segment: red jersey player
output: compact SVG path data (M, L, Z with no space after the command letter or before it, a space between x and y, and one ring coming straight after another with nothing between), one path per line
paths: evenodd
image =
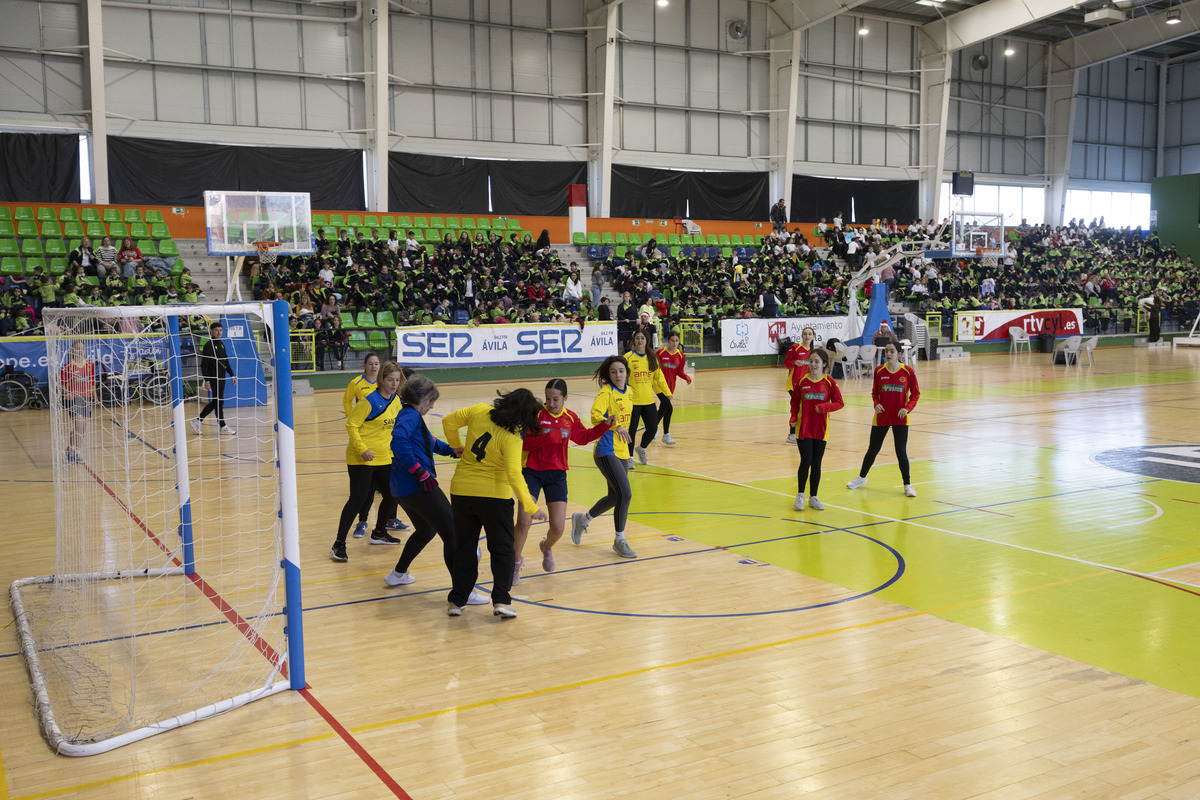
M69 436L66 454L68 462L75 463L82 461L79 450L86 427L86 422L91 416L96 394L96 369L95 364L86 360L86 345L82 340L75 340L70 347L70 358L60 372L60 383L62 387L64 404L69 420Z
M671 394L659 393L657 396L660 402L659 409L659 417L664 431L663 444L674 446L675 442L669 432L673 408L671 397L676 390L676 381L681 378L691 385L693 379L685 371L685 354L679 349L680 337L677 332L671 332L668 337L667 347L656 352L661 371Z
M793 395L795 385L805 374L808 360L815 345L815 330L806 326L802 331L801 342L792 344L785 355L784 364L787 370L786 388L789 396ZM790 423L787 443L795 443L797 439Z
M911 483L910 466L907 450L909 416L919 400L920 394L917 378L913 370L899 361L898 345L888 342L884 351L886 362L875 370L872 394L875 405L875 415L867 453L864 457L859 475L847 483L847 489L855 489L867 484L867 475L881 447L889 428L892 430L895 449L904 486L904 492L907 497L916 497L916 492Z
M567 496L568 447L571 442L582 446L597 440L611 428L607 422L602 422L590 428L586 428L575 413L565 408L568 387L562 379L553 379L545 386L546 402L538 418L539 435L527 435L522 444L526 461L522 472L531 495L536 502L541 491L545 490L549 524L547 536L538 544L543 556L542 565L545 572L554 572L555 564L552 549L564 533ZM512 585L518 585L523 562L522 552L532 520L528 512L519 506L514 536L517 558Z
M819 348L813 350L808 360L808 371L795 385L791 401L791 420L795 427L795 435L801 460L798 470L798 492L794 505L795 510L803 510L805 505L805 486L809 487L809 506L815 510L823 510L824 506L816 495L819 489L821 461L826 448L828 428L828 414L843 408L844 404L839 387L830 375L826 374L827 356L824 350Z

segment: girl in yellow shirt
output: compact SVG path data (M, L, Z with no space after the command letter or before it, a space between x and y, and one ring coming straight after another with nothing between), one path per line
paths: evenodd
M647 464L646 449L658 433L658 412L655 395L673 396L661 371L655 351L648 345L648 335L644 329L638 329L633 335L631 350L623 356L628 367L628 383L633 392L633 407L629 430L630 437L636 437L639 421L644 421L645 427L640 444L632 447L642 465Z
M492 404L481 403L452 412L443 419L444 439L451 448L463 448L460 462L451 481L451 504L454 516L456 549L453 566L453 587L449 596L448 615L460 616L478 578L478 561L475 554L481 528L485 531L492 570L494 615L504 619L515 618L517 613L511 604L511 585L515 564L513 491L534 521L548 518L531 497L521 470L522 434L537 432L541 404L529 389L517 389L500 395ZM464 446L460 430L467 427L467 438Z
M377 387L376 383L380 369L381 361L377 353L367 352L363 362L363 374L354 378L348 385L343 395L343 407L347 420L356 405L367 398ZM367 521L374 499L374 491L366 499L358 514L358 521L353 530L353 538L362 538L367 534ZM388 530L407 530L409 526L397 518L388 519L386 526Z
M349 440L346 451L347 469L350 481L350 495L341 512L336 540L329 554L334 561L343 562L348 561L345 542L355 516L365 503L369 505L376 490L383 496L377 516L375 531L369 540L371 544L394 545L400 541L386 532L386 521L395 516L396 502L389 490L392 454L391 437L394 422L403 405L397 393L404 380L402 369L393 362L388 362L379 369L376 390L354 406L345 422Z

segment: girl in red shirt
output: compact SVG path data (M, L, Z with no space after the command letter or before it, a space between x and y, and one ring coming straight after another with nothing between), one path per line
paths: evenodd
M872 393L875 415L868 450L863 460L859 475L847 483L847 489L855 489L867 484L867 475L883 443L889 428L892 432L896 455L904 484L904 492L907 497L916 497L916 492L910 481L910 464L907 454L909 415L918 402L920 395L917 377L911 367L900 363L897 345L890 342L884 349L886 363L875 369Z
M798 470L798 492L794 504L794 510L803 510L805 505L805 486L809 487L809 506L815 510L823 510L824 506L817 496L820 480L821 462L827 445L828 414L844 407L843 399L838 386L831 376L826 374L828 356L823 349L818 348L813 350L808 360L808 372L796 383L791 402L791 420L795 427L795 435L801 460Z
M536 502L544 488L549 519L547 536L538 543L543 556L542 564L544 572L554 572L555 564L552 549L564 533L567 495L568 446L572 442L582 446L599 439L609 428L608 423L602 422L591 428L586 428L575 413L565 408L568 387L562 379L553 379L547 383L545 390L546 403L538 417L538 435L526 435L523 444L526 461L522 472L531 495ZM517 557L512 584L518 585L523 561L522 553L532 521L531 515L519 503L514 536L514 543Z
M692 379L685 371L685 356L679 348L681 338L677 332L671 332L668 337L666 349L659 349L656 353L660 368L671 394L658 393L659 404L659 417L664 431L663 444L674 446L675 442L669 432L673 408L671 397L676 390L677 379L682 377L690 386Z
M64 405L69 419L68 446L65 450L68 463L77 463L82 461L80 451L88 420L92 414L97 384L95 363L86 360L86 345L81 339L71 342L68 361L60 371L60 383L62 388Z
M784 365L787 370L786 389L790 398L793 394L795 385L806 373L807 362L814 347L815 339L815 330L806 326L802 331L801 342L792 344L785 356ZM789 424L787 443L796 443L796 439L792 424Z

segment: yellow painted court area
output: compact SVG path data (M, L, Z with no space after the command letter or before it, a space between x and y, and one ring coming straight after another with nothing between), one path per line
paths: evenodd
M559 544L556 573L543 573L537 548L545 523L532 529L515 602L519 619L501 623L486 605L445 616L448 576L435 543L416 560L414 584L392 588L382 582L400 551L351 539L347 564L327 557L347 487L340 393L296 399L307 680L314 703L291 691L100 756L72 760L54 755L40 737L9 611L0 651L1 798L614 798L1120 798L1200 796L1200 459L1200 352L1098 350L1095 366L1052 366L1044 355L999 355L917 365L923 395L910 425L914 499L904 496L889 437L863 488L846 490L865 452L871 417L869 379L840 381L848 405L832 418L820 494L826 511L793 511L798 451L786 443L788 407L779 369L704 371L677 393L672 448L656 441L630 478L634 496L628 535L640 558L625 561L611 552L612 517L595 519L581 545ZM0 416L0 483L5 501L3 582L54 570L54 507L46 413L27 410ZM445 385L428 422L437 433L441 414L522 384L540 394L542 381ZM569 512L585 509L605 491L588 449L571 451ZM595 385L571 378L568 407L586 416ZM448 491L453 463L442 460L437 477ZM480 589L490 581L485 548Z

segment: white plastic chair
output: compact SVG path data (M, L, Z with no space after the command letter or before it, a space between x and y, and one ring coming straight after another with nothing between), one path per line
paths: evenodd
M1052 355L1052 364L1057 362L1057 355L1060 349L1064 357L1064 364L1068 366L1073 363L1078 364L1079 349L1082 341L1082 336L1072 336L1067 338L1062 342L1060 347L1056 347Z
M911 341L907 339L900 339L901 346L900 357L901 362L915 368L918 355L918 349L913 346Z
M1010 355L1018 352L1022 346L1026 347L1028 352L1032 353L1031 337L1023 328L1015 326L1009 327L1010 345Z
M1093 352L1098 344L1099 335L1082 342L1079 348L1080 352L1086 353L1089 360L1089 365L1094 365L1094 359Z
M856 379L859 377L858 368L857 364L859 351L859 346L846 346L845 351L838 351L842 358L840 363L843 365L843 375L848 378L852 373Z
M855 369L856 373L860 378L864 373L867 375L872 375L875 367L875 358L877 347L874 345L864 345L859 348L859 352L855 364Z

